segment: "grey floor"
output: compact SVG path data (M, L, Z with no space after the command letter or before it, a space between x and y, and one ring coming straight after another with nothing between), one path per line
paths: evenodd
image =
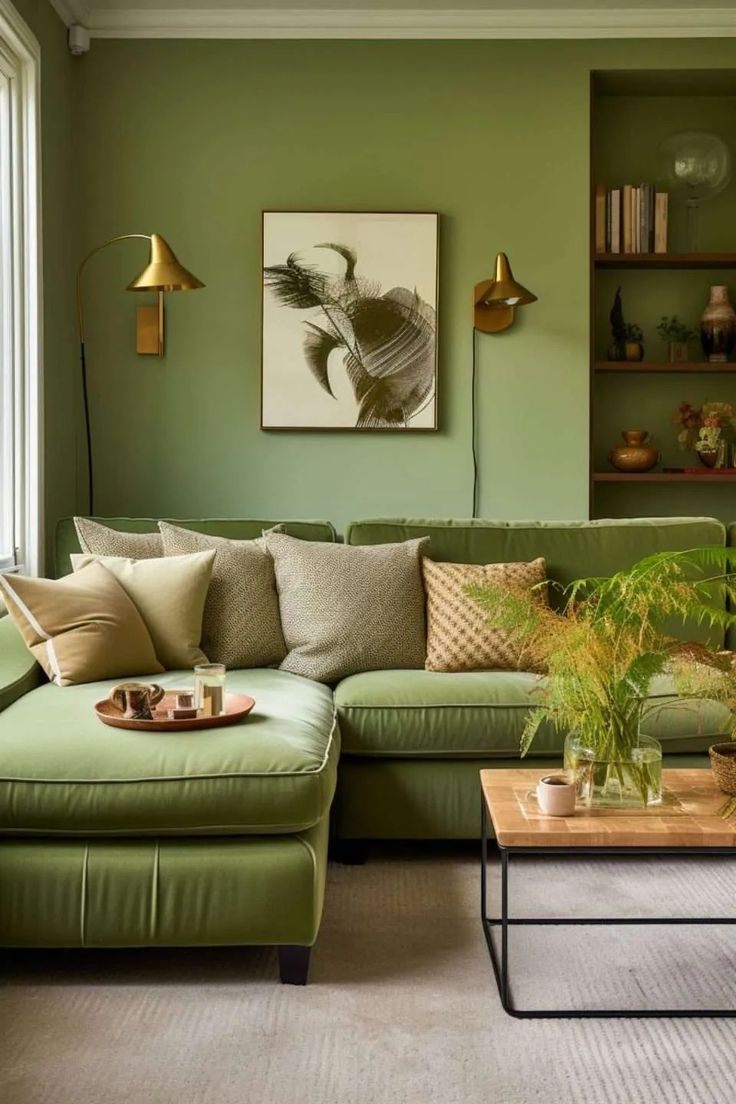
M390 1104L630 1104L661 1100L671 1104L721 1104L732 1099L736 1070L736 1020L517 1021L500 1008L478 917L478 862L475 848L375 848L364 868L331 864L324 922L307 989L279 986L271 949L26 953L5 959L0 986L0 1101L4 1104ZM516 1000L575 1007L584 1002L736 1005L736 928L554 928L515 930L511 959ZM707 860L526 861L514 871L510 904L520 913L680 914L727 915L735 909L736 864L716 858Z

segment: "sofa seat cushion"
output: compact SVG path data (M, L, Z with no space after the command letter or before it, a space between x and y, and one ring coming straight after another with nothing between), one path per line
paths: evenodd
M336 688L336 702L343 752L357 756L451 758L481 756L491 758L518 757L520 739L527 713L544 678L530 673L501 671L445 673L422 670L393 671L367 672L341 681ZM651 703L657 706L644 723L644 730L662 740L666 753L693 753L705 750L713 740L727 732L728 713L720 706L676 700L670 680L661 677L653 682ZM535 756L560 756L564 740L546 724L539 732L532 749Z
M304 830L322 820L332 801L339 750L332 695L328 688L294 675L268 669L229 672L228 689L252 695L257 704L245 723L216 729L172 733L119 730L103 725L94 714L93 703L107 695L114 681L62 688L47 684L22 697L0 714L0 833L131 836L290 833ZM191 685L191 672L170 672L157 680L171 688Z

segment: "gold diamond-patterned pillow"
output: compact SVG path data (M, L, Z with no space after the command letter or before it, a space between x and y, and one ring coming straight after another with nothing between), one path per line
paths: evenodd
M508 633L489 624L489 615L465 593L465 586L491 583L529 589L546 580L546 564L544 558L522 563L475 565L437 562L426 558L422 562L427 604L427 652L425 666L427 670L452 672L482 670L524 670L523 657L510 641Z

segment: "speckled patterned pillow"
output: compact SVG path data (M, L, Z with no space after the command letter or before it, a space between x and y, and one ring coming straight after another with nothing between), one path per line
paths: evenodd
M113 556L131 559L147 559L163 557L164 553L161 536L159 532L141 533L127 532L116 530L85 517L74 517L74 524L82 553L98 556Z
M506 631L489 626L489 616L463 589L470 584L479 585L486 583L507 584L516 588L530 588L546 580L546 563L542 557L526 563L475 565L436 562L425 558L422 567L427 600L427 641L426 670L451 672L482 670L530 670L522 655L512 644Z
M331 682L354 673L382 669L422 668L425 657L424 594L419 555L429 538L371 546L355 546L298 540L285 534L267 533L264 539L274 561L283 633L289 651L280 668L318 681Z
M203 534L161 521L159 526L165 556L169 556L214 549L216 554L203 618L202 647L211 661L225 664L230 669L273 666L281 663L287 651L281 629L273 563L263 539L237 540Z

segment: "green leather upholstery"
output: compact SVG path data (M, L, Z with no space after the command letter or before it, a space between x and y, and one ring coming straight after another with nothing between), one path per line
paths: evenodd
M245 724L203 731L153 734L105 727L93 713L94 702L107 696L115 681L60 688L49 683L18 700L0 715L0 832L54 835L243 835L299 832L326 817L333 796L339 747L330 688L290 674L268 669L231 672L228 679L229 689L253 695L257 705ZM161 684L172 688L191 685L191 672L172 672L160 677Z
M10 617L4 615L0 620L0 712L41 684L46 679L42 669L26 646L22 637Z
M517 758L526 716L543 679L529 673L500 671L453 673L396 670L363 673L347 678L337 685L335 695L343 752L353 756L443 758L453 759L470 757ZM661 678L653 682L651 703L657 707L646 720L643 730L661 740L666 753L702 753L717 739L727 738L728 711L715 704L678 700L669 679ZM565 739L550 727L541 728L532 748L536 756L560 758Z
M322 910L327 858L328 823L326 817L309 830L291 835L172 839L124 839L0 838L0 945L30 947L120 947L237 944L312 944L317 936Z
M328 521L288 521L257 519L167 519L162 519L203 533L239 540L254 539L260 537L263 531L277 524L282 524L286 533L302 539L314 541L335 541L337 537L334 527ZM73 521L71 517L60 519L56 526L54 557L56 578L71 572L69 555L81 551ZM157 520L149 518L117 518L95 517L95 520L115 530L141 533L157 531Z

